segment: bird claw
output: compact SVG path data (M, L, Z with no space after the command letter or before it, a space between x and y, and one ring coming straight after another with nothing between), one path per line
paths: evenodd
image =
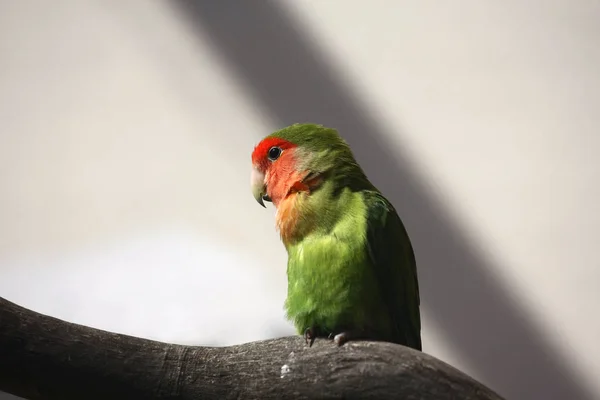
M341 346L348 341L348 335L344 332L335 335L333 340L335 344L339 347Z
M311 348L316 338L316 329L312 327L310 327L305 330L304 335L305 341Z
M334 342L338 347L341 346L349 341L362 338L365 337L358 331L346 331L335 335L333 339Z
M333 332L329 333L328 338L329 340L333 339L334 343L338 346L341 346L349 341L365 337L361 331L348 330L350 331L345 331L335 334ZM304 339L311 348L317 336L317 328L313 327L310 327L305 330L304 335Z

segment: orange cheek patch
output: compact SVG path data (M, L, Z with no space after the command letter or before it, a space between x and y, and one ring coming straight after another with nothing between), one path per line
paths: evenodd
M268 172L267 185L269 196L275 206L279 207L279 203L285 199L296 183L302 181L303 175L296 170L296 163L293 149L285 151L279 159L271 165Z
M284 242L289 243L294 237L302 233L298 230L305 230L306 226L300 227L298 226L301 219L303 217L297 207L298 193L304 192L308 193L322 183L322 176L317 176L305 181L308 171L297 171L296 155L294 149L289 149L284 151L281 157L270 165L267 175L267 186L268 194L273 204L277 207L276 222L277 227Z

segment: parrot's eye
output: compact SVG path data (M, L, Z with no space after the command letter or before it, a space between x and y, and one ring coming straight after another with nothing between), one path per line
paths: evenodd
M276 146L272 147L271 147L268 152L268 158L272 161L273 161L277 160L280 156L282 152L282 149Z

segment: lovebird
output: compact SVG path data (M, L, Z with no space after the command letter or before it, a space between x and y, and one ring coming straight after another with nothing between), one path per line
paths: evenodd
M348 144L335 129L315 124L306 123L291 125L268 135L257 144L252 153L251 185L254 199L265 208L264 200L272 203L276 208L276 226L288 255L287 269L288 287L284 307L286 316L311 347L316 337L332 338L338 347L351 340L376 340L396 343L421 351L420 299L415 257L411 242L404 226L393 206L368 179L356 160Z

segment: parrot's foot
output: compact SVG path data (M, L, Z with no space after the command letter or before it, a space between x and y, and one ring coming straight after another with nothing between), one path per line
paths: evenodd
M310 327L306 329L304 333L304 337L306 342L309 346L310 347L312 346L317 336L317 329L314 327Z
M363 338L364 336L362 332L356 331L346 331L335 335L333 339L334 343L338 346L341 346L349 341Z

